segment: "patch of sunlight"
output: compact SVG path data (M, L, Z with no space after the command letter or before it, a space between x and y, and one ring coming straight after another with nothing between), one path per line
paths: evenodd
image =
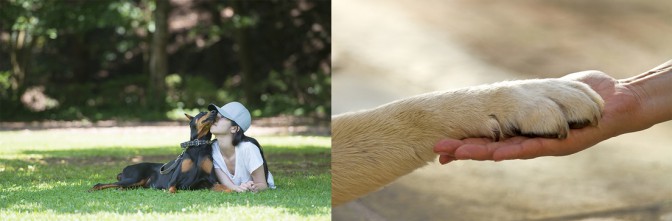
M0 159L7 159L11 160L16 159L32 159L39 160L44 158L45 157L41 154L29 154L11 153L4 153L0 155ZM4 151L0 151L1 154Z
M1 192L16 192L23 191L29 188L26 186L19 185L13 184L9 184L13 186L5 186L2 190Z
M97 208L103 206L107 204L107 202L103 201L91 200L93 201L89 201L85 203L86 207L89 208Z
M262 145L291 146L301 147L304 146L314 146L326 148L331 148L331 138L327 136L265 136L257 138Z
M9 212L10 211L33 212L42 211L44 207L40 204L36 202L29 202L23 200L23 199L18 202L18 203L13 205L8 208ZM3 213L5 212L4 210Z
M0 158L6 159L25 158L28 156L18 154L27 150L70 150L111 147L123 147L138 148L164 146L172 146L179 147L180 143L188 140L188 129L172 128L158 130L148 129L132 129L120 128L108 129L73 129L51 130L42 130L4 131L0 132L0 146L9 147L0 149ZM291 146L314 146L327 148L331 148L331 140L329 136L261 136L256 138L264 145L268 144L272 145Z
M54 189L55 188L66 186L73 186L74 184L69 183L61 181L58 181L54 182L47 182L37 183L29 185L15 185L5 187L2 191L3 192L35 192Z
M35 174L33 173L37 172L37 167L34 165L27 165L24 167L13 168L9 168L10 171L17 172L23 175L29 176L30 175Z
M71 184L61 181L57 181L55 182L46 182L40 183L34 186L35 189L38 190L48 190L53 189L59 187L68 186L72 185Z
M168 129L159 131L148 129L91 129L87 130L81 129L65 129L63 130L41 130L33 131L29 130L17 131L4 131L0 132L0 146L9 147L1 149L0 153L14 153L26 150L52 150L75 149L105 147L114 147L123 146L142 147L165 146L174 145L179 147L179 143L188 139L188 129L184 131L173 129Z
M219 219L224 218L227 220L331 220L330 207L316 208L320 214L313 214L305 215L293 213L284 208L261 206L232 206L212 207L196 209L195 207L188 207L180 211L166 213L148 212L144 212L140 208L136 212L128 213L100 212L90 213L83 213L77 210L72 213L57 213L53 211L42 211L38 203L15 205L14 207L0 210L0 216L5 220L148 220L152 221L157 220L202 220L215 218Z
M24 167L22 166L2 165L0 165L0 172L1 172L5 174L0 174L3 177L10 177L14 178L23 176L24 177L34 175L37 169L34 165L29 165Z

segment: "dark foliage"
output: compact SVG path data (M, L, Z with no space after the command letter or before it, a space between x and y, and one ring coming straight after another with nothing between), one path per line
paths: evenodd
M324 118L330 117L330 2L317 0L285 1L223 1L207 0L170 2L168 21L168 74L165 78L165 101L158 101L158 107L148 94L150 74L149 65L155 21L152 14L157 2L152 0L120 0L98 1L76 0L8 0L0 2L0 121L46 120L95 120L114 119L159 120L168 118L166 113L203 108L210 103L222 104L235 100L245 103L255 116L268 116L284 114Z

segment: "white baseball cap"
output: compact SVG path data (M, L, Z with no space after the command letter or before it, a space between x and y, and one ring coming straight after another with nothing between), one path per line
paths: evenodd
M222 108L218 107L214 104L210 104L207 109L211 111L216 109L220 114L228 119L233 121L241 127L243 131L247 131L251 125L251 117L250 113L241 103L237 102L230 102L221 107Z

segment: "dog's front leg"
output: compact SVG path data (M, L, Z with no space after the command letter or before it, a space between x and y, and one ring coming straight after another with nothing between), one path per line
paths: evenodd
M180 173L179 171L173 171L171 175L171 177L168 184L168 189L169 193L176 193L177 191L177 183L178 177Z
M540 137L565 138L570 128L578 128L590 125L596 125L603 107L603 102L599 95L583 83L560 79L543 79L505 82L452 91L429 93L393 102L374 109L340 115L332 118L332 205L338 205L369 193L418 168L435 159L436 155L432 151L432 146L439 140L443 138L489 137L495 140L517 135Z
M179 160L179 164L177 168L181 169L172 171L171 178L168 184L168 189L169 193L176 193L177 191L177 186L181 184L179 183L180 179L180 176L184 176L184 172L185 173L193 168L193 161L189 158L185 155L180 162Z
M440 119L428 109L422 107L413 99L396 102L374 109L336 116L332 118L332 205L338 205L364 195L377 189L401 176L405 175L435 159L436 155L432 151L433 143L451 133L450 124L456 119ZM470 119L460 119L466 121Z

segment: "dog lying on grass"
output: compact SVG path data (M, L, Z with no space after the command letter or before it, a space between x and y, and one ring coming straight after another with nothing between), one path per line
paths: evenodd
M194 117L185 114L190 121L191 138L189 142L182 143L182 148L186 149L178 158L166 164L156 163L139 163L125 167L121 173L117 175L118 182L106 184L99 183L93 186L89 191L101 190L109 188L132 188L137 187L163 189L168 189L170 193L174 193L178 190L210 189L221 192L231 192L224 185L218 184L213 165L210 128L215 121L217 113L213 111L208 112L202 112Z
M495 140L516 136L542 137L563 139L567 137L569 129L596 125L601 117L604 102L601 97L586 84L566 79L536 79L504 82L449 91L429 93L392 102L373 109L342 114L332 117L332 205L336 206L355 199L376 190L402 176L436 159L437 155L432 150L433 145L443 138L489 137Z

